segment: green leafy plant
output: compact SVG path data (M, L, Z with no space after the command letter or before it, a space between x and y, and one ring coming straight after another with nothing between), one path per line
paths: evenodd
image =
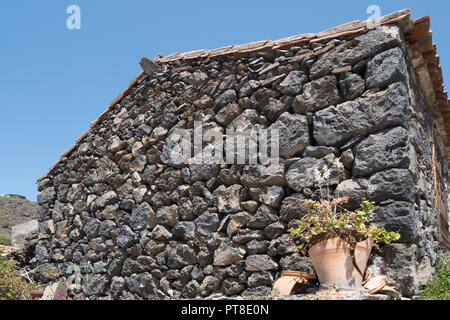
M53 281L57 279L62 276L62 273L57 269L53 267L52 267L50 268L49 268L45 271L42 274L46 277Z
M422 292L419 299L426 300L450 300L450 254L447 253L440 256L437 261L435 266L436 270L435 276L427 283Z
M18 263L12 260L8 260L0 256L0 300L27 300L31 299L30 290L36 285L33 281L29 281L24 278L18 268ZM2 252L0 250L0 255Z
M307 214L302 217L297 228L292 228L290 231L292 236L299 239L300 243L298 247L301 253L305 254L310 247L317 243L330 238L339 237L347 242L354 248L357 242L370 238L374 240L376 247L378 242L388 244L393 241L400 239L400 234L396 232L389 232L374 225L368 225L370 215L374 210L374 202L368 201L362 201L360 209L351 212L340 205L348 202L349 197L334 198L330 196L329 180L332 174L332 169L326 165L321 171L317 167L314 171L314 178L319 187L320 193L320 200L317 201L311 200L304 201L307 208ZM345 170L339 159L335 159L332 166L339 171ZM322 187L325 184L327 188L327 196L323 195Z
M299 249L304 255L310 247L319 242L330 238L339 237L346 241L354 247L356 243L366 239L371 238L377 243L383 243L388 244L393 241L400 239L400 234L396 232L389 232L374 225L368 225L369 217L374 211L374 202L366 201L362 201L360 209L354 211L350 211L341 207L340 205L348 202L349 197L335 198L328 196L329 198L316 201L310 200L305 201L305 205L308 209L306 215L302 217L297 228L290 229L291 235L299 239Z
M246 300L272 300L275 295L279 294L279 290L277 289L273 289L264 296L253 296L255 295L248 296L244 296L243 299Z
M3 234L0 234L0 245L9 246L11 245L11 237L7 235Z

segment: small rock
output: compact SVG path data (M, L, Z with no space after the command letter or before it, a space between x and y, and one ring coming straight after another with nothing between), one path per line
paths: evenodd
M357 74L349 72L343 72L339 77L339 85L345 100L353 100L357 98L362 95L365 90L365 80Z
M368 88L384 87L395 82L405 81L407 77L407 70L405 61L401 49L397 47L378 54L373 59L368 62L367 67L366 79Z
M282 93L286 95L296 95L300 93L303 87L303 84L307 82L308 78L306 74L302 71L298 70L294 70L289 73L283 81L279 84L277 89Z
M274 261L267 255L251 255L247 257L246 262L246 270L249 271L267 271L274 270L278 269L278 264Z
M336 105L342 101L337 89L337 82L335 76L328 76L321 78L305 84L303 92L301 95L296 96L292 104L295 113L301 114L305 114L308 112L315 112L331 105Z
M219 266L227 266L233 264L235 261L242 260L246 253L245 250L235 245L230 241L225 241L220 245L218 249L215 250L214 257L214 265Z
M195 239L195 222L181 221L176 224L172 230L174 236L184 241L187 241Z
M278 130L279 140L279 152L281 156L289 157L301 153L309 143L309 130L307 118L302 115L293 115L288 112L284 112L277 120L277 121L268 128L269 132L272 137L275 133L274 130Z
M195 220L196 232L204 236L207 236L212 233L217 231L219 227L220 223L218 214L207 211L204 213L196 219Z

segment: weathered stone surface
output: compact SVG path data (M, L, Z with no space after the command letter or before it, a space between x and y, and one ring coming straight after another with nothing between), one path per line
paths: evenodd
M264 230L264 234L270 239L274 239L283 234L286 230L285 226L281 223L280 222L276 222L267 226Z
M130 171L135 172L141 172L144 170L147 163L147 160L145 155L137 155L133 158L135 159L129 163L129 167Z
M200 284L195 280L191 280L193 281L188 282L182 291L182 295L187 298L194 298L197 294L199 290L200 286Z
M221 124L226 126L239 115L243 112L242 108L236 103L232 103L223 108L216 114L215 118L217 122Z
M127 144L122 141L116 136L114 136L111 140L111 142L108 148L108 150L115 153L125 148Z
M421 286L427 284L433 277L433 268L431 264L430 258L426 255L422 260L419 265L418 272L418 281Z
M270 273L260 272L253 272L247 280L248 287L254 287L263 286L267 285L270 286L272 285L274 280L272 275Z
M305 116L299 115L293 115L288 112L284 112L273 125L271 125L268 129L271 135L273 135L272 130L278 130L279 138L279 152L281 156L293 156L303 151L309 143L309 131L307 119Z
M338 184L333 194L337 198L348 196L349 200L347 204L342 204L343 207L350 210L354 210L360 207L362 201L371 200L368 196L368 181L364 179L347 179Z
M276 186L267 186L262 188L262 192L259 195L259 201L262 203L275 208L279 207L282 200L284 196L284 191L282 187Z
M131 227L136 231L140 231L148 227L153 229L156 225L156 217L154 212L148 203L145 202L133 209L130 222Z
M39 206L40 205L42 205L46 203L52 202L56 197L56 193L53 187L49 187L44 189L39 193L37 198Z
M339 158L342 163L346 169L351 169L353 165L354 161L354 154L352 150L353 149L346 149L346 150L342 152L341 157Z
M110 282L110 281L107 277L99 275L100 274L88 274L84 276L83 280L84 280L82 285L83 291L84 294L88 296L95 295L100 295L106 293L106 291Z
M195 239L195 223L193 222L185 221L181 221L176 224L172 230L174 236L178 238L179 239L186 241Z
M96 237L98 234L98 230L100 225L100 221L98 219L92 218L86 223L83 229L84 232L89 240Z
M134 274L129 277L126 282L128 287L130 291L138 294L143 298L150 299L155 297L156 289L155 284L151 275L147 272L139 274Z
M280 220L285 221L290 221L295 219L299 219L307 213L308 209L304 203L307 199L303 194L294 194L285 198L282 202L281 207L279 212L280 214Z
M307 76L304 72L299 70L294 70L296 71L291 71L278 86L277 89L282 93L286 95L295 95L300 93L302 89L304 84L308 81L308 77Z
M206 160L206 161L200 164L191 164L190 163L189 168L191 175L191 182L194 182L203 180L207 180L218 175L220 169L220 165L216 164L211 158L211 161ZM210 149L207 146L206 150Z
M152 257L144 256L139 256L137 259L129 258L124 261L122 269L122 275L127 276L129 276L133 274L137 274L149 271L151 271L152 267L153 264L154 266L155 261Z
M407 76L407 70L405 60L401 49L397 47L378 54L373 59L368 62L367 67L366 79L367 83L367 88L384 87L390 84L397 82L405 81Z
M165 141L164 145L162 149L160 158L162 163L171 166L175 167L179 167L186 163L188 159L186 159L185 155L184 150L186 150L186 145L190 142L190 138L178 132L173 132Z
M246 270L249 271L267 271L274 270L278 269L278 264L267 255L251 255L247 257L246 262Z
M181 173L179 170L169 167L163 172L161 174L156 181L152 182L161 190L170 191L176 190L175 189L184 182L182 178Z
M257 287L252 287L247 289L240 294L244 297L265 297L269 295L271 291L271 287L269 286L259 286Z
M164 255L167 261L167 266L172 269L181 269L188 265L195 265L197 262L197 258L194 250L186 244L174 243L169 246L167 246L164 252Z
M161 208L157 210L156 215L156 222L159 224L165 225L171 227L175 226L179 219L178 207L175 205L171 205L173 206L166 206Z
M223 91L229 89L233 88L236 83L237 83L236 76L234 75L228 75L230 76L226 76L222 81L219 86L219 90Z
M266 105L262 107L262 112L261 110L262 115L266 116L270 121L275 122L281 114L285 112L290 106L293 98L287 97L279 99L269 98L269 99Z
M343 72L339 77L339 86L341 89L342 94L347 101L355 99L359 97L365 90L366 84L364 79L357 74L348 72Z
M266 253L269 245L269 243L267 240L263 241L259 241L253 240L246 244L246 250L249 255L259 254L263 254Z
M252 217L247 224L247 227L254 229L263 229L272 223L278 221L277 213L276 210L264 204L260 206L256 212Z
M204 278L201 284L199 289L201 296L205 297L213 293L218 288L220 284L220 280L216 277L212 276L208 276Z
M257 187L261 187L267 185L272 185L285 186L286 182L284 175L284 163L280 162L277 164L265 166L263 165L248 165L244 166L242 175L240 180L243 185L250 188Z
M30 221L17 225L13 226L11 229L11 245L14 247L19 248L23 248L25 244L26 238L28 236L32 234L33 233L38 231L38 221L36 220L30 220Z
M365 98L360 98L321 110L315 113L314 118L314 138L319 145L332 146L341 146L357 134L365 135L379 131L383 129L408 123L408 114L409 102L407 92L403 83L396 83L389 86L387 90L371 95Z
M291 270L310 273L314 274L314 269L308 257L301 256L300 254L290 254L292 255L287 255L281 258L279 263L281 268L284 270Z
M152 239L159 241L167 241L171 239L172 239L172 233L171 233L164 227L160 225L157 225L153 230L151 234Z
M239 131L244 131L259 128L260 116L256 110L250 109L246 109L229 124L227 128L232 130Z
M242 229L237 232L237 233L232 239L234 243L241 244L245 244L253 240L261 241L265 238L263 233L264 232L260 230Z
M235 90L233 89L228 89L219 95L215 98L215 102L214 106L215 110L219 110L225 106L233 102L237 101L237 95Z
M125 226L120 227L117 234L117 245L120 247L125 248L129 247L133 243L135 235L131 228L126 225L123 225Z
M407 130L401 127L396 127L396 128L375 134L371 135L367 138L356 145L354 149L355 159L352 172L354 176L367 176L378 171L385 169L397 167L398 168L406 168L409 166L408 147L408 134Z
M258 202L251 200L249 201L241 202L242 209L243 208L251 212L255 212L257 210L258 206Z
M337 148L333 147L319 146L310 146L309 144L305 150L304 154L303 152L303 157L308 158L315 158L319 159L324 157L332 153L336 155L338 154L338 152Z
M397 26L382 26L378 28L355 38L338 46L321 56L312 66L310 72L311 79L315 79L330 74L332 70L350 64L352 65L359 61L377 54L381 52L400 45L401 41L401 38L399 30Z
M111 295L113 299L118 299L121 293L125 286L125 279L122 277L114 276L111 281L111 285L110 289L111 291Z
M342 100L337 89L337 82L335 76L328 76L318 79L306 84L301 95L296 96L292 104L293 109L295 113L304 114L308 112L315 112L331 105L335 105L341 102Z
M229 296L236 295L243 291L245 288L244 284L241 284L238 279L232 278L226 278L223 283L224 293Z
M242 187L241 185L233 185L229 187L226 187L222 185L215 190L213 194L214 196L214 203L220 213L227 214L233 213L241 211L241 209L239 197L239 193Z
M196 228L196 232L204 236L208 236L210 234L217 231L219 227L220 223L219 217L217 213L206 211L194 221L195 223Z
M317 169L321 174L325 170L330 170L329 178L322 182L322 186L331 185L335 185L344 179L344 170L342 165L339 166L340 162L333 154L330 154L321 159L311 158L303 158L293 163L289 168L286 174L286 179L289 186L297 192L301 192L303 188L318 187L321 181L320 175L317 174Z
M234 214L228 224L227 229L227 235L231 236L232 235L236 234L236 233L240 228L244 228L250 220L252 216L249 213L245 212L240 212L235 214Z
M272 98L276 99L278 98L280 94L278 91L263 87L256 90L252 95L250 99L250 102L254 109L255 108L259 113L269 102L271 97Z
M406 242L408 243L414 240L418 235L421 226L418 214L413 205L407 202L398 201L385 206L376 206L374 214L370 217L370 221L381 227L385 228L388 231L395 231L401 234L400 242Z
M36 245L35 250L35 256L37 261L40 262L48 262L49 257L49 253L46 245L42 242L38 242Z
M218 249L215 250L214 257L214 265L219 266L227 266L232 264L235 262L243 259L246 253L246 251L242 248L233 244L231 241L225 241L220 245Z
M115 204L117 201L118 200L117 195L114 191L108 191L108 192L104 194L100 197L96 199L96 203L98 207L104 207L106 206Z
M397 168L387 170L377 173L370 177L369 181L368 196L372 201L379 202L390 199L401 201L406 201L414 204L417 193L417 188L414 184L411 174L407 169L395 169Z
M381 247L377 255L370 258L369 263L369 267L374 274L381 274L387 276L387 284L405 296L411 297L418 294L420 290L419 285L419 279L417 270L418 264L416 256L417 248L417 244L411 244L391 243L390 245Z

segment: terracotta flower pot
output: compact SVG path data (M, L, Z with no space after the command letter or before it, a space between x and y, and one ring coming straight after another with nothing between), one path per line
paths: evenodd
M295 293L300 293L310 286L309 280L316 279L316 275L304 272L295 271L291 270L282 271L281 276L274 284L273 287L276 291L274 295L277 296L284 296L289 295Z
M30 293L33 301L34 300L40 300L40 297L41 299L44 293L44 291L42 290L31 290Z
M362 282L368 259L372 248L373 240L370 239L357 243L355 250L355 264L350 253L352 248L348 243L338 237L336 237L318 243L310 248L308 252L318 277L320 284L326 287L333 286L344 289L353 289L362 287ZM358 268L354 267L356 263Z

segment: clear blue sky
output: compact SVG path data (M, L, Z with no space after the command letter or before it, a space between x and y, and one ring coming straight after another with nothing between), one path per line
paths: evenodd
M217 47L267 39L276 39L301 33L316 32L357 19L368 19L366 8L370 5L379 5L382 15L405 8L410 8L414 19L427 15L431 16L431 26L441 59L447 91L450 77L449 1L381 1L377 0L333 1L324 0L306 1L261 0L255 1L234 0L220 1L174 0L170 1L130 0L126 1L86 0L42 0L38 1L1 0L0 8L0 193L20 193L35 202L37 194L36 181L76 140L140 71L139 61L144 55L152 59L157 54L167 55L175 52ZM81 30L70 30L66 28L67 7L74 4L81 8Z

